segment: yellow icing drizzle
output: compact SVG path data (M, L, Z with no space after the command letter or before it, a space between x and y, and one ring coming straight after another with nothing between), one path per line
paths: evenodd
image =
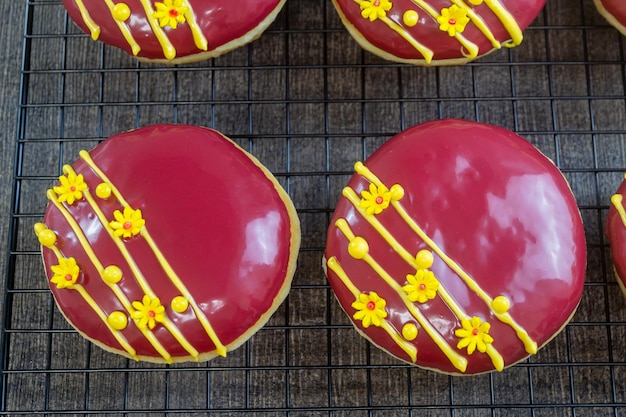
M192 9L191 5L186 1L182 4L189 9L184 15L186 21L189 26L193 36L195 45L201 50L206 51L208 48L208 42L201 29L198 25L195 18L195 14Z
M90 31L91 37L94 41L98 39L100 35L101 30L100 26L95 23L89 14L86 8L83 3L83 0L74 0L80 12L82 18L84 22ZM93 0L88 0L91 1Z
M169 59L174 59L176 56L176 51L166 34L163 30L159 25L157 19L153 18L154 10L152 4L150 0L139 0L144 8L146 14L146 18L150 25L162 48L165 57Z
M48 189L47 197L61 213L72 230L90 260L104 281L114 293L119 301L130 314L133 310L132 305L126 296L118 286L110 283L103 276L105 269L94 252L88 240L79 225L67 211L63 205L59 203L53 191ZM163 357L166 362L171 362L171 356L167 351L148 329L139 329L146 338L152 345L159 354ZM54 246L55 254L60 258L60 252Z
M504 8L500 1L496 0L484 0L484 2L496 15L500 20L509 33L513 45L518 45L522 43L523 37L522 31L514 18L509 11ZM505 46L509 46L508 44Z
M495 317L515 330L517 336L524 344L526 352L534 355L537 351L537 344L519 324L512 318L508 312L499 313L492 309L493 300L460 266L439 248L436 244L419 226L409 215L403 207L398 201L392 201L391 204L411 229L423 240L425 244L443 260L465 283L471 290L475 292L492 311ZM377 185L383 184L371 171L360 162L355 163L355 171L371 182ZM394 250L401 246L394 240L395 244L390 243ZM372 216L367 216L362 213L367 220L372 224L373 222ZM351 201L356 209L360 211L358 205Z
M221 356L226 356L226 348L221 342L203 311L199 307L186 287L169 264L154 241L149 234L147 227L144 226L140 233L153 251L162 268L174 285L188 301L200 323L216 347L216 352ZM121 204L125 206L129 205L119 191L99 168L91 158L87 151L82 150L79 154L81 157L100 178L103 181L109 185L112 192ZM113 236L109 228L104 226L119 247L121 246L122 253L127 252L121 241ZM101 212L93 201L94 208ZM151 294L144 289L145 293L149 295ZM138 279L143 276L137 275ZM108 221L102 224L107 225ZM148 285L144 278L145 285ZM92 205L92 200L88 200Z
M409 356L414 363L417 359L417 350L415 346L405 341L398 333L394 327L390 324L388 320L382 319L381 328L386 331L398 346L404 350ZM357 300L362 292L354 285L335 257L331 257L327 262L328 267L337 275L345 286L353 295Z
M391 277L387 271L378 264L372 256L368 254L364 254L362 258L391 288L395 290L408 310L429 335L441 350L448 358L455 368L459 369L461 372L465 372L467 365L467 359L457 353L436 330L428 321L420 310L408 298L400 285ZM338 219L335 224L350 242L356 238L345 219Z
M452 2L461 8L465 9L469 18L491 43L494 48L500 49L502 44L497 40L491 30L487 26L481 16L475 13L475 11L470 7L462 0L452 0Z
M611 201L618 213L624 226L626 227L626 212L624 208L622 202L624 197L620 194L615 194L611 197Z
M116 10L116 4L111 0L104 0L104 1L110 10L113 17L120 31L127 42L131 48L132 52L135 56L139 53L141 49L139 45L135 40L126 24L122 21L117 18L119 7Z
M419 42L413 37L397 23L385 16L378 18L383 22L391 29L397 33L402 37L412 46L419 52L422 54L426 63L430 63L434 55L434 52Z

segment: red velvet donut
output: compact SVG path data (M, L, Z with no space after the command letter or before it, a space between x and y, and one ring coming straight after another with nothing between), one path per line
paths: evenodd
M626 2L622 0L594 0L597 9L602 16L613 26L626 36Z
M63 0L63 3L74 22L94 39L121 48L129 54L137 57L141 60L175 64L197 61L214 57L253 41L273 22L285 3L285 0L231 0L227 1L207 0Z
M521 43L523 38L522 32L535 18L544 6L546 0L332 0L344 24L352 35L364 49L389 60L420 65L451 65L462 64L480 57L503 46L512 47Z
M299 222L291 201L272 175L254 158L215 130L183 125L156 125L112 136L90 152L82 151L73 166L65 165L58 184L47 192L49 202L43 221L35 226L50 287L60 311L80 333L101 347L133 359L167 363L190 360L206 360L231 350L242 344L265 323L286 297L294 271L300 239Z
M324 263L327 276L337 298L359 332L376 345L401 360L426 368L452 374L473 374L502 369L523 360L554 337L573 316L582 295L586 262L584 230L576 202L566 181L555 165L524 139L503 128L461 120L440 120L411 128L390 139L364 162L355 164L356 174L351 178L334 212L328 232Z
M625 298L626 296L626 254L624 250L626 243L626 213L623 198L626 193L626 181L623 181L616 192L611 199L611 205L607 216L606 231L609 240L614 268L615 276Z

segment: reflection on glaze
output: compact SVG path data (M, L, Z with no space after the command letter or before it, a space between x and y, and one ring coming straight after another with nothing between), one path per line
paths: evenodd
M554 165L524 140L501 128L458 120L443 120L422 125L401 133L386 143L363 164L355 164L356 171L337 206L329 229L325 256L328 261L327 275L340 303L349 314L353 314L353 296L345 292L346 276L365 294L373 292L385 300L389 324L404 335L406 323L414 323L418 331L415 338L403 337L420 351L415 361L396 342L377 333L367 333L374 343L401 359L448 373L475 373L502 369L523 359L556 334L569 319L579 302L582 290L586 257L582 223L575 201L563 176ZM381 195L390 184L398 184L404 194L376 214L361 202L372 200L367 193ZM331 264L341 266L342 279ZM467 363L463 367L456 356Z

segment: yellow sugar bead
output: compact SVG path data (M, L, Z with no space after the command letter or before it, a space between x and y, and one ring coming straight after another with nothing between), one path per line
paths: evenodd
M404 190L402 186L398 184L394 184L390 189L391 195L391 199L395 201L401 200L403 198L404 194Z
M112 190L110 185L106 183L100 183L96 188L96 194L99 198L104 199L105 199L111 196Z
M120 268L114 265L109 265L111 266L108 266L103 270L102 277L105 281L109 283L114 284L118 283L122 278L122 272Z
M416 262L418 269L427 269L431 267L433 263L434 258L431 252L427 250L421 250L417 253L416 258Z
M352 240L351 240L348 246L348 251L351 256L356 259L363 259L367 255L369 250L369 246L367 242L364 238L360 237L356 237Z
M189 306L189 302L185 297L181 296L177 296L173 298L171 302L171 306L172 310L178 313L182 313L187 310L188 306Z
M123 312L119 311L115 311L108 316L107 321L112 328L116 330L122 330L126 328L128 323L128 318Z
M413 323L406 323L402 328L402 334L403 336L406 340L410 341L414 340L417 336L418 334L418 330L417 326Z
M408 10L404 13L403 17L403 21L406 26L411 27L415 26L418 22L419 18L417 11L413 10Z
M510 301L509 299L501 295L494 298L491 304L492 309L498 314L502 314L507 312L509 310L510 306Z
M123 3L119 3L114 6L112 10L112 14L115 20L123 22L127 20L130 16L131 12L129 7L127 4Z
M57 237L55 233L51 230L46 227L43 223L38 223L34 225L34 229L37 236L40 244L45 247L52 247L56 242Z

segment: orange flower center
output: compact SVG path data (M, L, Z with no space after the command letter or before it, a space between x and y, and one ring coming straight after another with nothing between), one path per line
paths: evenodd
M450 25L454 25L456 24L456 20L454 19L449 19L449 23Z
M377 196L375 200L376 203L378 204L382 204L384 200L382 196Z
M419 290L424 291L426 289L426 285L422 283L422 284L419 285Z
M472 334L475 336L477 336L479 334L479 330L475 328L472 330Z
M67 281L71 281L73 278L71 274L67 274L65 277L66 282Z
M179 14L177 10L172 8L172 9L169 10L169 14L172 18L176 18L178 15Z
M128 221L123 224L123 228L127 230L131 228L132 226L132 222Z
M76 188L75 186L71 186L70 189L71 192L73 192L77 189Z
M375 7L379 7L380 6L380 2L379 0L375 0L377 1L373 1L375 2L373 3Z
M371 311L375 309L376 305L375 306L375 302L371 301L367 303L366 308Z
M148 316L152 318L153 318L157 315L156 314L153 310L149 310L148 312Z

